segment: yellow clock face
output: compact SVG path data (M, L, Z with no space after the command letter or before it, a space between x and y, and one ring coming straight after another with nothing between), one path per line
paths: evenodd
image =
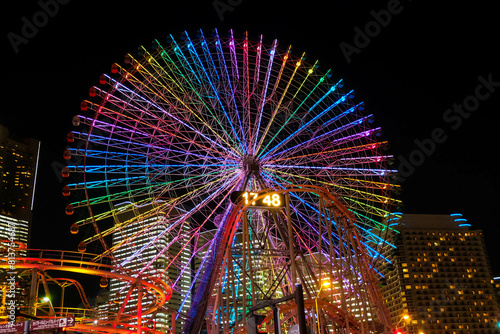
M245 191L234 191L231 195L231 201L235 204L242 204L257 208L283 208L285 205L284 197L282 194L271 192L266 193Z

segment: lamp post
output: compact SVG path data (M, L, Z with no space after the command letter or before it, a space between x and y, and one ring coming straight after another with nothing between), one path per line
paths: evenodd
M323 287L326 287L330 286L330 282L327 281L322 283L319 290L315 300L316 311L317 323L318 329L318 333L316 334L320 334L320 323L318 307L318 299L320 294Z
M406 314L397 322L396 327L396 334L402 334L402 333L399 329L399 327L398 329L400 323L404 320L406 320L410 318L411 317L407 314Z
M403 317L398 321L398 325L401 321L409 319L411 317L407 314L403 315Z
M47 297L43 297L43 301L44 301L48 303L53 314L54 318L56 318L56 314L53 306L50 299Z

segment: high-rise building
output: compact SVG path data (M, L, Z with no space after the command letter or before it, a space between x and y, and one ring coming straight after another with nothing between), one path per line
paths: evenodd
M29 244L30 231L39 152L40 142L33 139L18 139L13 137L5 126L0 125L0 254L10 260L27 255L27 248ZM0 291L0 317L7 317L10 309L26 306L28 282L25 276L21 277L14 264L9 270L1 270Z
M164 332L170 332L171 328L175 327L175 333L180 333L183 326L183 317L177 317L177 311L187 312L191 304L191 270L190 263L192 248L186 233L191 226L187 221L175 228L171 229L170 233L162 235L170 222L176 220L180 215L173 210L167 218L163 214L143 215L151 210L151 206L138 207L127 202L117 207L116 224L123 224L122 228L116 230L113 234L112 245L117 248L113 253L119 264L124 268L131 271L164 279L173 289L172 296L161 309L153 314L146 315L145 318L151 318L156 324L155 329ZM110 283L110 298L117 307L121 306L127 292L125 288L126 282L112 279ZM125 309L125 313L134 309L137 304L137 290L133 291ZM139 252L141 248L145 247L152 240L156 241L149 247ZM146 307L147 300L143 299L143 307ZM172 235L176 235L177 239L173 240Z
M19 140L13 137L5 126L0 125L0 240L12 240L12 235L16 243L27 245L29 244L29 234L32 218L33 203L40 144L39 140L31 139L23 139ZM20 250L18 255L26 255L25 251Z
M317 284L305 268L301 268L303 273L304 281L308 286L313 288L312 295L318 297L323 296L331 298L332 302L340 307L348 310L353 319L358 322L369 322L373 321L373 315L376 314L372 301L366 298L368 293L363 284L360 284L362 277L359 267L352 258L335 258L335 264L330 265L329 259L322 254L315 253L305 257L308 263L318 263L313 269L316 277L320 284L328 283L318 289ZM326 322L327 328L333 332L335 326L333 322ZM347 267L347 263L353 268L349 271L338 270L340 266ZM301 267L301 258L296 258L297 267ZM318 296L319 290L321 288L322 294Z
M385 254L391 263L386 262L378 268L386 276L382 286L382 291L394 323L406 333L445 334L475 334L498 333L497 320L499 310L495 295L490 266L481 230L472 230L471 226L461 214L443 215L425 215L397 214L389 217L389 227L394 229L388 239L397 247Z
M494 277L493 280L494 289L495 289L496 300L499 307L500 309L500 277ZM500 330L500 312L498 315L498 324L497 324Z

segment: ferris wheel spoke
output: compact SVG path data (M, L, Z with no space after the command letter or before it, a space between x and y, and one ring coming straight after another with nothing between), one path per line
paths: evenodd
M145 123L144 125L149 127L154 128L160 133L170 138L170 140L179 140L181 144L188 144L193 145L197 147L203 151L209 151L214 153L218 155L222 152L228 153L232 154L233 153L225 149L222 145L207 138L207 137L196 131L195 130L196 135L200 135L200 137L204 139L208 139L208 143L212 146L207 146L203 145L198 141L192 138L187 138L179 132L172 132L168 130L164 126L161 121L159 125ZM101 114L104 115L108 112L112 114L116 114L133 122L143 123L143 120L141 119L130 117L113 110L101 107ZM216 148L222 149L222 151L216 150ZM132 127L130 131L135 131ZM169 143L172 144L173 142Z
M248 34L246 31L244 38L243 44L242 61L242 79L240 84L241 86L241 92L239 97L242 108L243 123L242 130L244 132L247 139L247 148L252 142L252 133L251 114L250 91L250 87L251 83L250 78L249 50L249 45Z
M319 234L319 230L315 226L317 219L316 217L322 215L317 208L301 197L297 193L290 192L290 196L298 202L291 204L292 212L299 217L298 222L293 224L302 232L297 234L299 236L304 235L304 231L300 227L300 221L302 221L304 226L310 228L314 236L315 237L309 240L314 240ZM267 179L273 183L275 183L282 187L282 184L275 180L272 176L264 174ZM329 243L325 235L321 235L321 240L327 244ZM342 241L333 233L333 238L337 240L338 243ZM328 219L331 223L335 225L334 221ZM314 214L306 214L311 211ZM301 205L305 210L300 207Z
M86 188L90 190L91 189L108 188L119 187L125 185L142 185L147 183L147 177L143 175L144 176L128 177L116 178L110 179L106 179L94 181L88 181L80 183L69 183L68 186L73 190L82 189Z
M289 116L281 127L277 130L275 134L267 143L263 150L260 151L260 153L256 152L259 157L263 159L265 155L269 154L269 151L262 156L268 147L281 133L293 118L298 118L302 117L298 113L304 105L309 99L320 85L323 82L320 79L314 86L306 95L301 102L297 107ZM308 70L306 75L301 83L293 95L292 100L295 99L308 79L311 73L313 73L315 65ZM306 56L303 54L301 58L296 62L294 71L290 80L294 77L298 69L302 64L302 59ZM286 90L288 91L289 86ZM283 144L283 141L280 143ZM276 145L279 146L280 144Z
M291 161L312 161L316 163L320 163L322 161L336 161L340 156L358 154L365 151L372 152L377 149L387 144L387 142L380 142L378 143L372 143L353 146L342 147L328 150L323 149L311 152L307 150L298 151L294 154L286 155L278 159L267 160L266 162L275 164L280 163Z
M288 155L293 155L296 150L301 151L311 146L318 147L318 143L324 144L323 145L322 149L328 150L332 147L339 146L346 143L354 143L357 139L369 136L376 131L380 131L380 128L377 129L363 130L354 134L350 134L349 131L360 124L366 118L361 118L341 126L335 127L332 130L311 136L308 136L308 139L270 155L266 159L263 155L262 159L265 161L277 156L278 158L286 153ZM290 136L281 143L288 142L292 137ZM337 138L330 141L330 137ZM276 151L277 146L271 150ZM341 136L345 133L344 137Z
M126 201L130 199L130 190L119 192L114 192L111 194L102 195L102 196L95 195L84 200L71 202L71 204L75 209L82 208L88 206L96 206L102 204L107 204L110 202L122 202ZM150 198L144 198L141 200L137 200L135 203L148 202L153 200ZM82 221L78 221L77 224L83 223L88 221L88 219L83 219ZM101 220L96 217L102 217L98 215L100 214L95 214L96 220ZM101 216L105 218L109 216L104 214ZM149 194L145 190L143 193L144 195ZM112 213L115 211L106 211L106 213ZM139 190L136 194L137 195L142 193ZM94 194L89 193L90 197Z
M268 136L269 131L275 119L276 115L282 104L289 87L287 86L285 91L282 95L279 102L277 104L276 108L274 108L271 116L271 120L269 121L264 133L261 137L258 147L255 151L258 156L263 156L262 155L270 144L274 140L281 130L281 129L277 132L275 136L270 140L268 142L265 147L262 151L260 150L262 145L264 141ZM282 74L283 68L288 58L289 52L287 51L284 58L276 84L273 90L273 94L274 93L278 84ZM311 93L316 90L316 89L325 79L329 74L330 70L328 70L319 81L314 88ZM312 73L316 67L317 61L311 68L308 72L306 79ZM318 101L310 110L311 110L319 103ZM285 124L292 118L290 118L285 122ZM322 100L326 95L319 99ZM275 51L275 49L272 50Z
M351 209L349 209L350 212L354 214L356 218L360 223L362 225L366 227L370 227L375 229L377 230L384 231L389 230L395 233L399 233L399 231L398 231L393 228L389 226L384 222L381 222L373 218L377 218L375 217L371 217L367 216L367 213L363 213L360 211L355 211Z
M267 92L269 87L269 83L277 46L277 40L274 40L272 46L270 51L269 49L269 55L268 64L266 68L266 72L259 102L258 107L258 122L256 128L256 139L260 131L261 121L262 123L262 117L264 113L264 107L267 101ZM266 129L259 142L255 141L254 146L252 151L256 156L267 132L268 127L269 127L273 120L273 115L271 115L271 120L268 124ZM260 60L260 54L262 47L262 43L261 41L258 46L259 62ZM262 36L260 40L262 41Z
M120 233L123 228L128 226L138 221L146 221L153 216L157 220L158 207L153 207L153 208L142 213L128 220L122 221L107 230L101 231L101 235L97 236L94 236L84 240L86 244L96 241L101 237L105 237L114 233ZM126 211L131 212L133 208L137 208L139 205L132 203L128 205L123 205L117 210L112 210L112 215L123 215ZM149 225L144 229L135 233L135 236L141 235L149 232L155 225ZM126 243L130 240L126 239L121 243L116 245L111 249L109 251L117 250L121 244Z
M396 246L387 240L383 238L377 233L373 233L370 226L362 226L362 224L356 223L354 223L355 226L365 233L365 235L368 235L371 240L377 244L384 244L390 247L395 249L397 247ZM380 256L389 262L392 262L381 255ZM372 249L374 249L370 246L366 246Z
M206 179L217 175L226 174L226 172L219 169L212 172L207 172L203 174L197 174L179 179L161 182L148 182L142 187L135 187L131 190L129 189L119 192L115 191L109 194L97 196L98 197L89 197L88 199L70 203L76 208L82 207L88 204L91 205L96 205L102 203L115 202L128 199L132 190L136 198L142 194L148 197L141 202L151 202L160 197L166 189L180 189L184 187L190 187L207 186ZM180 199L171 197L166 203L172 203ZM99 188L106 188L106 181L103 181L103 186ZM102 219L106 218L110 215L103 215ZM88 191L92 188L88 186ZM154 193L154 197L149 197ZM116 211L110 211L111 214ZM122 181L119 179L115 182Z
M93 159L104 160L109 161L114 163L121 162L125 162L134 164L144 162L147 160L147 155L138 153L129 153L122 151L101 150L87 149L85 151L85 157L89 159ZM70 148L70 152L76 152L79 150Z
M324 165L328 158L334 161L327 166L330 167L342 166L349 167L354 167L358 166L366 168L372 167L378 167L382 161L388 160L394 157L391 155L370 155L354 157L352 155L354 152L359 154L367 150L367 154L373 154L372 149L365 145L365 147L349 147L327 151L317 151L316 153L312 153L300 155L295 155L291 157L270 161L262 165L267 166L271 166L271 164L279 165L279 163L285 163L288 165L293 165L297 166L311 164L320 165L318 166ZM394 172L393 170L389 170L387 171Z
M216 87L210 78L204 67L202 62L194 48L191 40L187 37L191 46L189 49L196 57L196 63L202 66L213 95L217 97L219 104L218 108L222 111L241 149L240 153L245 155L248 151L245 142L246 142L244 134L236 130L233 123L237 124L239 129L243 128L238 108L235 99L233 77L229 72L226 60L226 56L222 50L222 46L217 31L215 38L216 39L215 48L217 52L218 62L223 65L219 67L221 72L219 78L220 78L219 85L227 85L227 89L220 89L224 87ZM232 55L234 55L234 38L232 38L229 43L230 53L230 61L233 66ZM232 114L237 119L231 120L230 116L224 105L234 108ZM224 104L222 100L221 93L225 93L228 100ZM238 81L238 77L236 76L236 82ZM239 132L243 136L240 138Z
M236 174L231 178L225 182L219 187L218 191L214 191L210 193L207 197L203 199L194 207L190 210L185 213L162 232L158 234L137 251L126 259L120 264L122 266L129 262L132 259L143 252L146 248L147 249L159 239L163 237L169 230L179 222L183 222L190 219L190 218L194 213L199 211L213 199L217 197L221 192L227 190L228 186L234 189L237 183L236 180L241 178L241 175ZM180 198L189 196L189 193L180 197ZM228 192L225 197L229 196Z
M219 109L224 115L238 143L234 141L233 142L236 146L244 150L244 146L237 133L234 127L233 122L230 118L228 113L225 108L221 98L219 92L207 71L187 33L185 31L187 49L193 62L189 62L189 61L184 54L181 47L180 48L174 38L172 39L174 46L175 44L174 50L179 60L184 68L188 68L190 73L195 76L198 82L198 87L194 87L187 76L182 76L185 82L196 95L199 101L203 103L205 107L205 111L213 117L221 127L221 130L225 132L230 141L234 137L229 135L216 114L213 111L215 106L210 106L205 103L205 98L201 95L205 89L206 91L205 96L215 96L218 103L217 109ZM176 67L176 63L170 59L172 64ZM191 63L198 70L194 71ZM226 75L229 83L230 83L229 76ZM225 60L223 57L224 65L225 67ZM167 53L165 57L169 57Z
M260 71L261 67L262 51L262 34L256 47L254 68L253 69L253 81L251 78L252 73L252 69L250 66L248 73L250 85L249 90L249 95L248 97L250 105L249 108L250 112L249 123L249 128L251 128L253 132L249 134L250 147L254 148L257 141L258 141L259 130L258 126L260 121L261 115L262 114L255 111L254 117L252 117L252 111L258 108L261 102L262 101L256 100L255 96L258 96L260 88L259 83ZM251 152L249 153L255 155L255 152Z
M92 154L91 151L100 152L96 150L92 150L92 148L96 147L102 147L104 150L110 148L116 150L117 154L122 156L127 154L127 148L131 156L136 157L147 157L147 152L149 149L162 150L167 150L164 148L152 145L148 145L140 142L135 139L131 142L130 137L128 140L116 139L106 147L103 143L104 138L103 136L93 135L84 132L80 132L74 131L73 133L79 138L87 138L88 142L90 143L89 148L85 151L83 150L70 148L72 155L84 157L88 156L86 153L86 151L93 155L92 158L96 158L98 154ZM105 158L104 154L101 154L101 158Z
M351 187L367 189L374 189L388 192L392 189L397 189L401 187L399 186L401 185L384 183L377 180L357 179L345 178L345 181L349 183Z
M245 154L249 154L249 150L246 131L245 130L243 118L245 115L245 106L244 95L241 95L241 92L236 89L241 89L239 68L237 59L236 48L235 50L236 41L233 35L233 32L231 28L231 35L229 44L230 46L231 72L231 77L228 73L228 77L234 78L231 80L228 79L229 87L231 94L231 103L227 103L234 109L234 113L233 113L236 117L238 122L239 130L238 132L241 133L243 144ZM244 106L240 107L238 102L243 101L242 105Z
M200 196L205 192L210 193L214 196L217 196L226 189L229 183L228 179L233 181L236 179L241 179L241 175L236 172L232 172L234 173L229 173L211 181L202 183L194 188L193 185L189 184L189 188L187 192L175 198L175 202L185 199L190 200L192 197L197 195ZM219 184L222 183L222 185Z
M284 124L275 134L268 142L264 148L259 152L254 150L253 154L259 157L261 157L262 152L264 152L272 141L279 135L286 125L290 122L304 102L303 100L295 111L285 120ZM292 73L290 76L281 98L280 102L275 110L277 111L283 99L288 93L290 87L301 64L302 64L301 59L306 55L303 53L301 58L293 65L294 68ZM257 142L259 134L259 128L257 128L254 134L254 141ZM259 123L261 116L263 114L259 114ZM288 53L285 55L288 56ZM267 134L267 132L264 133Z
M361 176L374 175L378 176L383 175L387 172L387 169L364 168L362 167L346 167L324 166L317 166L295 165L275 165L267 164L262 167L271 169L276 168L273 170L277 173L282 173L281 170L285 171L290 169L298 171L300 170L304 170L310 173L311 176L318 175L312 171L329 171L335 173L337 177L340 176Z
M184 54L183 49L186 50L186 48L179 45L172 35L170 35L172 42L171 44L174 46L173 51L177 58L178 62L172 61L172 64L178 69L178 73L183 73L182 77L186 80L183 81L188 85L189 85L192 91L196 93L196 89L203 87L202 78L202 74L199 70L199 68L196 64L189 61ZM186 46L188 52L191 52L192 44L187 43ZM178 63L181 67L177 66ZM168 57L168 53L165 55Z
M260 79L260 75L262 55L262 34L256 48L256 54L255 65L253 73L253 78L252 82L255 84L251 88L251 96L258 96L259 92L261 88L259 84ZM263 101L259 99L253 103L256 105L252 108L256 108L256 113L255 118L253 122L252 128L254 132L250 136L250 146L253 148L251 154L256 155L255 148L256 143L257 145L259 135L260 125L262 118L262 112L259 112ZM252 122L252 118L248 121Z
M226 147L210 139L202 132L198 129L196 129L171 113L166 111L170 108L158 108L160 109L175 121L176 121L187 127L190 131L194 131L201 136L213 143L224 151L227 151L234 155L237 150L232 147L220 134L216 132L214 127L207 123L200 115L203 115L192 109L188 104L189 102L182 98L167 86L161 86L165 92L157 91L159 90L150 88L155 86L150 84L151 80L160 85L164 85L162 83L158 83L158 78L151 79L153 76L148 71L144 69L146 78L150 78L145 82L143 82L132 74L121 68L123 72L128 74L129 82L133 85L146 96L151 95L153 96L148 99L153 101L157 99L170 107L173 105L166 100L165 93L168 92L174 100L180 104L180 107L184 108L190 115L195 117L204 127L205 132L212 134L226 144ZM125 91L129 93L133 91L118 83L117 85ZM205 110L211 113L211 108L205 106ZM166 123L163 119L158 119L160 123ZM180 110L180 108L176 106L175 110ZM225 130L223 127L222 130L225 134ZM214 114L214 117L217 121L217 118ZM228 138L227 132L225 137ZM231 150L227 148L233 148Z
M352 193L352 189L348 189L349 191L347 195L342 197L349 209L358 215L358 210L366 212L375 216L379 216L379 217L387 215L388 213L387 211L379 208L379 207L365 203L357 199L353 198ZM283 184L278 181L279 180L284 183L292 185L292 182L273 174L263 173L263 176L267 179L276 184L279 185L279 188L284 188ZM379 197L379 200L374 200L370 202L379 203L386 203L386 201L390 201L390 198L385 198L381 201ZM295 194L291 196L294 196L306 205L310 206L296 195ZM310 209L317 210L311 206ZM367 216L361 215L362 218ZM295 211L300 213L300 210ZM372 223L368 225L373 225ZM359 209L362 208L362 210Z
M221 149L221 151L228 151L229 153L227 146L231 146L227 142L215 132L212 126L202 119L203 112L199 114L179 98L175 95L175 99L180 102L183 107L189 112L189 115L194 115L204 128L201 129L191 126L196 123L187 124L190 122L189 117L184 117L184 119L174 115L170 110L172 105L167 103L166 108L156 104L152 104L159 114L168 116L171 121L186 127L189 131L193 131L204 139ZM202 129L209 133L213 133L227 145L224 146L219 143L212 140L203 133ZM137 97L137 93L129 89L123 85L118 85L122 90L136 97ZM144 94L148 95L148 90L143 88L144 83L140 82L140 85L135 86ZM204 103L205 110L211 113L212 108ZM156 117L160 123L164 123L167 121L160 117ZM153 92L154 96L160 96L157 92ZM147 99L144 97L139 97L142 99ZM177 113L177 115L182 115L182 113ZM177 133L182 133L178 129ZM144 111L139 109L140 113ZM212 116L216 117L212 113Z
M147 174L148 176L143 175L141 176L116 178L112 179L104 179L96 181L89 181L82 183L72 183L67 185L73 189L78 189L85 187L90 190L90 189L109 188L122 186L126 185L133 188L135 192L144 191L148 192L148 193L156 188L172 187L183 183L187 183L191 184L198 179L214 176L216 174L228 173L216 168L210 172L204 170L204 173L191 172L187 174L184 172L178 174L185 177L182 178L163 182L153 181L155 175L163 175L165 168L171 168L180 167L184 168L193 166L179 165L161 165L161 168L155 169L149 169L143 174ZM104 198L108 198L125 194L130 191L125 192L113 192L113 194ZM215 165L215 167L221 167L221 165ZM237 167L233 167L233 171L237 169ZM202 184L203 180L198 181Z
M343 199L348 203L348 207L352 209L353 211L358 212L356 211L365 212L374 215L374 216L383 217L387 216L390 212L382 208L359 201L359 200L344 196ZM385 203L386 204L389 202Z
M123 122L123 118L121 125L116 124L119 120L118 113L110 114L109 112L105 117L105 112L101 113L103 120L94 119L79 115L79 119L90 128L92 128L92 132L72 131L79 139L87 141L97 145L108 146L133 153L142 153L150 148L157 149L164 149L166 145L160 146L162 142L152 143L153 133L148 126L149 132L141 130L137 119L129 122ZM113 142L109 144L109 136L114 136ZM104 119L114 123L112 126Z
M216 82L218 82L222 79L219 75L218 71L213 59L212 54L209 48L209 44L203 33L204 32L200 29L198 33L199 33L201 49L201 53L203 54L204 58L204 59L207 63L206 67L210 77Z
M350 194L354 198L362 199L373 202L386 203L387 201L391 201L391 198L386 196L373 193L350 187L351 186L342 185L337 178L337 183L329 181L324 181L317 179L315 179L294 173L288 172L281 172L274 170L270 169L266 169L266 171L271 172L275 175L278 174L285 175L294 179L302 180L312 184L322 184L334 188L336 192L342 192Z

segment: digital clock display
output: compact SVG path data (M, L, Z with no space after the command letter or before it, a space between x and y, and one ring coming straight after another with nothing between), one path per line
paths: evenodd
M283 208L285 205L284 196L281 194L273 192L261 192L239 191L235 191L230 194L231 201L235 204L239 204L250 205L250 207L263 208Z

